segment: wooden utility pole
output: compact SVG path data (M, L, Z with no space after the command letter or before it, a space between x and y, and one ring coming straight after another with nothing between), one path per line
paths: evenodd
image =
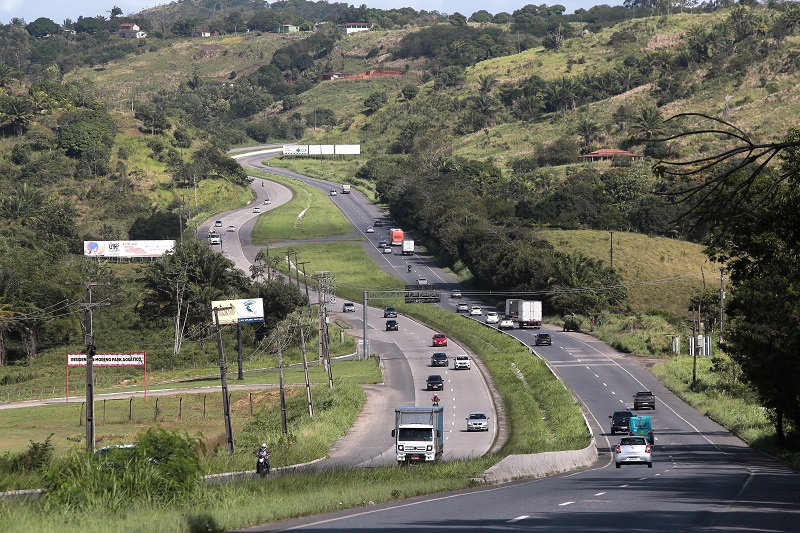
M93 364L96 353L96 348L93 333L93 316L92 312L94 305L92 301L92 287L99 285L109 285L106 283L96 283L88 281L84 283L86 290L85 317L86 322L85 329L85 338L86 346L85 351L87 359L86 370L86 395L85 399L86 407L86 433L85 437L86 441L86 450L91 453L94 453L95 447L95 428L94 405L94 383Z
M308 365L305 338L302 321L299 315L297 321L301 342L301 348L303 363L305 382L306 387L309 416L313 418L313 403L310 379Z
M217 338L219 357L220 372L222 393L224 421L225 425L227 451L229 455L233 455L234 451L234 445L231 421L230 412L230 399L228 395L228 389L226 375L226 363L223 350L222 335L219 320L219 311L222 310L232 309L232 307L218 307L213 309L215 318L215 323L217 331Z
M276 337L278 357L279 377L279 389L281 409L281 419L282 435L288 435L285 394L284 383L283 360L282 349L280 335L280 324L276 330Z

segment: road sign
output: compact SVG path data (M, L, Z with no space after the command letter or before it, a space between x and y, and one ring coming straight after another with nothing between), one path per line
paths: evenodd
M405 285L404 295L405 303L440 303L440 290L437 284L425 284L423 285Z

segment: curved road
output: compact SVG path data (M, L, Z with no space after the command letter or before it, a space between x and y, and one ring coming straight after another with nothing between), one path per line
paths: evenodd
M800 531L800 477L782 464L755 451L713 421L700 414L669 392L637 361L582 333L565 333L547 325L542 329L551 333L554 345L535 349L580 401L598 444L601 458L593 469L538 480L518 482L449 494L441 494L260 526L246 531L311 530L416 531L422 528L441 528L461 530L591 531ZM656 437L652 468L630 465L614 469L610 449L617 439L608 434L609 413L631 404L634 391L651 389L657 395L656 411L650 412ZM350 203L363 204L348 215L358 229L380 212L355 194L351 198L333 197L345 214ZM407 275L402 258L383 256L374 251L371 256L402 279L414 279ZM453 281L424 259L415 264L431 280L445 285ZM283 169L259 168L300 179L328 191L331 183L303 177ZM515 330L511 334L531 346L534 330ZM253 155L239 160L259 167L263 156ZM413 355L408 364L416 365Z

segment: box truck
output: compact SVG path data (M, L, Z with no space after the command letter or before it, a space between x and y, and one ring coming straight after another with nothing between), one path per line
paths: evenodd
M404 239L402 245L402 255L413 255L415 251L415 244L414 240Z
M403 406L395 408L395 429L390 433L395 440L396 457L398 464L417 462L434 462L440 459L443 453L443 408L439 406Z
M351 185L347 184L343 184L345 185L342 185L342 194L350 194L351 190Z
M396 228L392 228L390 231L390 242L392 246L402 246L404 239L404 233L402 229Z
M531 327L537 329L541 328L542 320L542 301L534 301L520 300L518 322L520 328Z

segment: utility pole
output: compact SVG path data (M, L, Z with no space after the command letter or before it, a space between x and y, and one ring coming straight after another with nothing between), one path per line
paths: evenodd
M241 323L237 321L237 355L238 371L238 375L237 380L244 380L243 373L243 368L242 345L242 328Z
M309 289L308 285L308 281L306 276L305 265L306 264L310 263L310 261L297 262L297 266L301 266L304 278L304 282L306 295L307 299L307 305L309 308L309 312L311 307L310 300Z
M226 364L223 351L222 336L219 320L219 311L231 309L233 307L218 307L213 309L215 318L215 323L217 331L217 337L222 393L223 407L226 436L227 451L229 455L233 455L234 451L234 445L230 413L230 404L226 376Z
M724 299L725 295L724 288L724 267L720 267L720 278L719 301L719 337L720 335L719 341L721 345L723 343L724 327Z
M365 289L363 300L363 359L367 361L369 357L368 338L367 315L368 305L368 293Z
M614 271L613 270L613 231L611 231L610 234L610 270Z
M279 378L279 389L281 409L281 419L282 435L288 435L286 411L286 406L284 384L283 359L280 335L280 323L276 329L276 335L278 356Z
M297 322L299 330L301 342L301 349L303 361L304 373L307 396L307 400L309 413L309 417L313 418L313 404L311 388L308 365L305 338L301 319L298 315L298 320Z
M92 287L98 285L108 285L105 283L96 283L88 281L84 283L86 290L85 317L86 322L85 337L86 346L85 350L87 359L86 370L86 395L85 399L86 405L86 450L91 453L94 453L95 447L95 429L94 406L94 386L93 363L96 350L93 333L93 317L92 310L94 305L92 301Z

